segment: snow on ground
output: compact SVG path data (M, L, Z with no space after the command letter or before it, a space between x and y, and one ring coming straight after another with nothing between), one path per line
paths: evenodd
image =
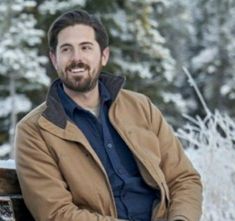
M223 114L216 110L215 113L210 113L203 119L199 117L195 118L186 117L189 121L187 125L182 129L178 131L178 136L185 141L188 148L186 152L201 175L204 189L204 196L203 215L201 221L235 221L235 166L234 162L235 156L235 121L227 115Z

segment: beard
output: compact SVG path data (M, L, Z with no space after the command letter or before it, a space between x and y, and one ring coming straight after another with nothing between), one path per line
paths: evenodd
M88 92L95 88L98 82L99 75L102 68L101 61L100 61L97 69L91 70L90 66L82 62L79 62L73 61L68 65L67 65L64 72L62 70L59 74L61 80L64 85L64 86L73 91L83 93ZM84 70L84 73L80 75L74 75L71 73L72 69L76 69L76 68L80 69L79 68Z

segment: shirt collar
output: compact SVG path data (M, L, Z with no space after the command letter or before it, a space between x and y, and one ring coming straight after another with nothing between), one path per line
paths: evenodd
M103 83L99 80L99 92L101 100L101 105L102 105L107 102L111 102L112 101L111 96L108 90Z
M87 111L85 109L78 105L65 93L62 82L60 80L57 86L57 89L59 97L67 115L68 115L70 119L73 119L73 115L75 110L83 111ZM99 83L99 92L101 100L101 107L104 105L110 105L112 101L111 96L109 92L105 86L100 80Z

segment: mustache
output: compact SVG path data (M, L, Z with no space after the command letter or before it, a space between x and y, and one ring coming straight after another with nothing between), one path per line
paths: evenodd
M72 61L65 69L65 71L70 71L71 69L78 68L84 68L85 70L89 70L90 68L90 66L80 61L76 62L78 61Z

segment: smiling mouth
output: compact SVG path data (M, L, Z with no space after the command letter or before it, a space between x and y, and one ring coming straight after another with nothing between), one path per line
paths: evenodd
M73 68L69 70L71 72L75 74L84 72L85 71L87 70L84 68Z

